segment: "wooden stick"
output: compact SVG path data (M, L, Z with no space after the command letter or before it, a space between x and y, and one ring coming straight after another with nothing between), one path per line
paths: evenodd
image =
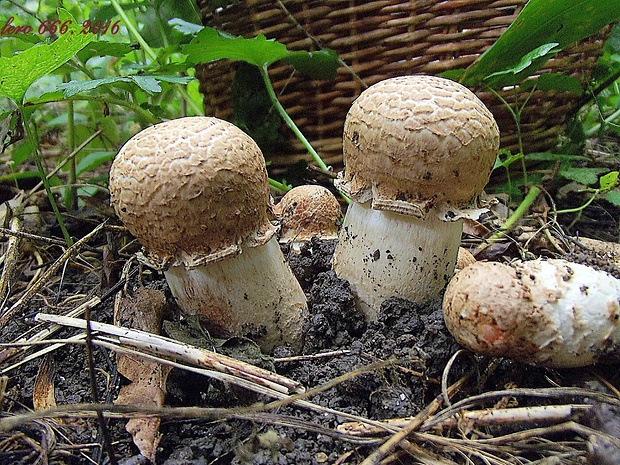
M90 324L92 331L109 335L115 336L120 344L149 352L159 356L170 357L203 367L230 374L256 383L286 394L301 393L305 391L304 387L298 382L269 371L224 355L176 341L172 339L142 331L91 321ZM57 324L82 329L86 329L86 320L40 313L35 316L35 320Z

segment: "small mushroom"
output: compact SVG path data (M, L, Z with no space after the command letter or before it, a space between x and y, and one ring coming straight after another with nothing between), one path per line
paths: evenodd
M280 201L274 208L274 212L280 221L281 226L280 233L280 242L290 244L293 251L299 251L301 245L315 237L326 240L337 239L342 216L341 208L337 199L327 188L317 185L302 185L293 188L284 195Z
M477 200L489 178L499 148L499 131L492 114L472 92L456 82L433 76L403 76L382 81L365 90L353 103L345 119L343 147L345 168L336 181L336 185L353 200L346 213L333 259L333 267L339 277L349 281L358 305L368 320L374 320L383 300L395 295L418 303L438 296L445 287L453 274L462 232L462 217L478 217Z
M609 274L584 265L559 259L537 260L509 264L478 262L467 267L456 274L447 287L443 302L444 317L447 327L459 344L472 351L483 355L512 358L531 364L553 367L579 367L605 361L619 361L620 355L620 281Z
M112 204L120 219L144 247L146 260L163 270L172 293L185 313L199 316L209 331L217 337L248 336L256 340L263 349L268 351L277 345L288 343L295 349L300 349L303 323L307 317L306 299L303 292L287 264L277 242L265 161L256 143L242 131L230 123L212 117L188 117L157 124L137 133L121 148L111 167L109 184Z

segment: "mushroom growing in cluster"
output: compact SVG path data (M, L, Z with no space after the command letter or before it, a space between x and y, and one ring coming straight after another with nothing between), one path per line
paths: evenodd
M472 92L456 82L433 76L403 76L382 81L365 90L353 103L345 119L343 145L345 168L335 183L352 201L346 213L333 259L333 267L339 277L349 281L358 305L368 320L374 320L383 300L393 296L419 302L438 296L453 274L462 232L462 217L478 215L477 200L489 178L499 148L499 131L492 114Z
M128 229L144 246L146 260L163 270L172 293L185 313L198 316L215 336L250 336L266 351L286 342L298 350L302 344L302 325L308 316L305 296L284 258L277 241L265 162L261 151L252 139L231 123L210 117L187 117L154 125L133 136L120 150L111 167L109 184L112 204L116 212Z
M559 259L537 260L508 264L485 262L478 262L457 273L446 289L443 302L444 319L450 332L462 346L482 355L514 358L527 363L553 367L580 367L603 361L620 361L620 281L610 274L588 266Z
M281 226L280 233L280 242L290 244L293 251L299 251L302 244L308 242L314 237L326 240L337 239L342 216L341 208L337 199L327 188L317 185L302 185L293 188L285 194L274 208L274 212L280 221Z

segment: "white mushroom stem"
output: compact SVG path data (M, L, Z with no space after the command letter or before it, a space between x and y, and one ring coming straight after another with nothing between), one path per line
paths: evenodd
M444 316L448 329L461 345L479 354L511 357L528 363L556 367L580 367L603 361L620 360L620 281L609 274L584 265L556 259L546 261L541 259L507 265L498 263L478 262L457 273L448 286L443 301Z
M218 336L246 334L256 340L263 349L268 351L278 345L289 343L295 351L301 347L303 324L307 317L306 297L284 258L275 236L264 245L252 248L246 248L238 255L192 268L181 266L172 266L164 273L172 293L186 313L199 315L209 330Z
M339 277L349 281L359 307L369 322L375 320L381 304L386 299L394 296L417 302L425 301L438 296L448 283L454 272L462 231L462 221L447 222L441 220L431 213L424 219L392 212L372 209L369 202L364 204L352 202L347 210L333 261L333 267Z

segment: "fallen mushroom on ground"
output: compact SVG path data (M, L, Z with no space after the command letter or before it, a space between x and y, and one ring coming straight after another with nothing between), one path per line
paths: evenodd
M326 240L337 239L342 216L341 208L337 199L327 188L317 185L302 185L293 188L285 194L274 208L274 212L280 221L281 226L280 233L280 242L290 244L292 250L298 252L302 244L308 242L314 237Z
M620 361L620 280L607 273L588 266L559 259L537 260L507 264L488 262L476 262L457 273L449 284L444 295L443 308L446 325L459 344L478 354L500 357L509 357L531 364L553 367L579 367L601 362Z
M438 296L445 287L453 274L462 232L461 218L478 215L477 200L489 178L499 148L499 131L492 114L472 92L456 82L433 76L403 76L382 81L365 90L354 102L346 117L343 142L344 172L339 174L336 185L353 200L347 210L332 265L338 277L349 281L359 307L369 321L374 320L382 302L395 295L418 303Z
M288 342L295 350L301 347L303 324L308 315L305 296L284 258L277 241L265 162L261 151L253 140L233 124L212 117L188 117L157 124L133 136L120 150L111 167L109 184L112 204L120 219L144 247L146 260L163 270L172 293L183 311L191 315L198 315L212 334L219 337L246 336L254 338L265 351Z

